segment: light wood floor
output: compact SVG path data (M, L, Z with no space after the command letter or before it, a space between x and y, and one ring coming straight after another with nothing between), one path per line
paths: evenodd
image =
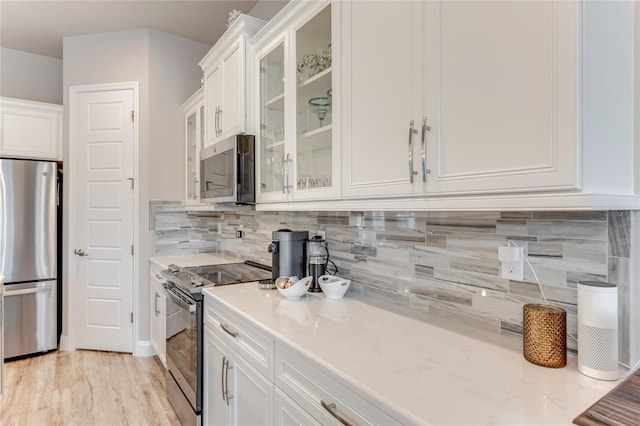
M4 394L0 403L0 426L94 425L179 425L178 420L165 395L164 385L165 381L164 369L156 357L140 358L127 354L79 350L72 352L55 352L4 364Z

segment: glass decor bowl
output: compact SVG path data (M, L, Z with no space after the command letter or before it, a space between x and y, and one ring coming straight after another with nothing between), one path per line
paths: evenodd
M309 100L309 105L312 111L316 114L318 118L320 123L321 128L324 124L324 120L326 115L330 108L330 103L329 98L325 97L314 97Z

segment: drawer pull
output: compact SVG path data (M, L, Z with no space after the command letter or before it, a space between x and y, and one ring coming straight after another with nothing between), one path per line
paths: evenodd
M236 337L238 336L238 332L235 331L230 328L229 327L227 324L222 324L221 322L220 326L225 332L235 338Z
M327 403L323 400L321 400L321 404L323 408L327 411L337 420L342 424L346 426L352 426L352 423L351 423L344 417L337 413L337 408L335 403Z

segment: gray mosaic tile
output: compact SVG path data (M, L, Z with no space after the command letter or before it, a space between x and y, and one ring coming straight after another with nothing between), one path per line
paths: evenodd
M527 220L498 220L496 226L496 234L500 235L509 236L527 236L528 229L527 228Z
M548 236L567 238L577 238L604 241L608 239L607 230L607 223L604 221L584 221L578 220L574 221L564 220L533 220L528 222L528 234L533 236L544 237L550 237Z
M541 296L531 270L525 264L525 283L500 279L497 249L509 239L524 247L550 301L566 309L570 333L576 332L576 282L583 280L606 281L624 276L620 260L632 255L631 220L626 220L625 212L322 212L203 212L187 214L180 203L153 203L153 246L151 251L154 255L214 252L270 264L271 256L267 249L273 231L284 228L325 232L331 257L340 270L339 275L352 279L351 292L356 292L371 302L416 318L439 317L446 326L447 321L467 321L474 330L486 329L509 338L520 336L521 305L527 303L541 303ZM244 237L236 240L234 226L244 226ZM628 327L620 333L630 334ZM632 344L628 339L623 346Z
M631 345L630 331L631 319L631 281L631 265L629 259L618 257L610 257L608 266L609 270L609 282L617 285L618 293L618 313L619 349L619 355L620 361L628 365L631 361L630 355L632 350Z
M573 221L596 220L606 220L607 215L607 211L532 211L532 218L538 220L569 220Z
M537 241L535 242L528 242L527 247L527 253L529 256L548 257L554 257L563 258L563 245L558 242Z
M621 211L609 212L608 219L608 230L609 256L630 258L630 249L631 243L630 239L631 233L631 214L635 214L635 212Z

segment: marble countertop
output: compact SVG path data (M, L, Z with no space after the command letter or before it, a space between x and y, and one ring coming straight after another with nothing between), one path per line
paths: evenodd
M211 254L206 253L202 254L179 255L150 257L149 261L163 269L167 269L168 265L175 264L181 267L189 267L196 266L220 264L242 262L242 260L233 257L217 254Z
M216 298L281 341L321 364L329 375L367 397L402 423L443 425L502 424L570 425L573 419L613 388L619 382L606 382L587 377L577 372L577 358L569 356L567 367L559 369L544 368L530 363L522 357L522 345L519 339L493 334L493 341L481 338L472 331L441 326L397 314L362 302L359 295L349 292L343 300L331 301L318 294L309 294L298 300L286 300L275 290L260 290L255 282L204 289L205 296Z

